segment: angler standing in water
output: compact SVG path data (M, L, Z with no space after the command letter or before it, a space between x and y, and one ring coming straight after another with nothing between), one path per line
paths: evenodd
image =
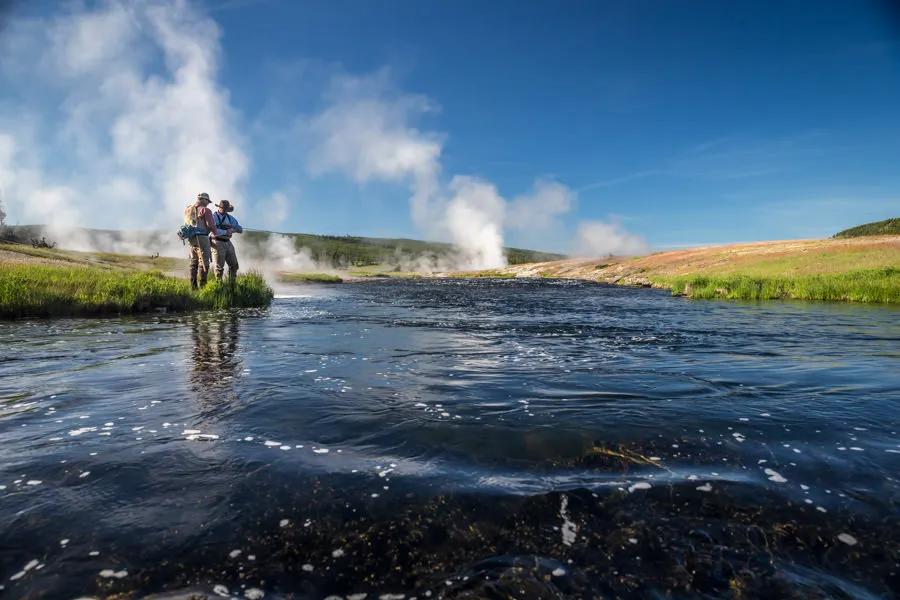
M229 268L229 279L233 280L236 276L239 266L234 245L231 240L233 233L242 233L243 229L235 217L229 214L235 207L227 200L221 200L217 205L217 210L214 214L215 227L212 238L212 252L215 265L215 273L217 281L222 281L225 263Z
M184 224L193 228L187 238L190 248L190 281L193 289L198 289L198 270L200 276L199 287L203 287L207 282L211 256L211 251L209 234L216 229L212 212L208 207L211 202L208 193L200 193L195 202L185 208L184 215Z

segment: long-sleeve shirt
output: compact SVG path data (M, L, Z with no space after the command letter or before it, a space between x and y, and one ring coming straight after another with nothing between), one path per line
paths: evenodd
M216 211L214 215L215 226L213 230L216 237L229 238L231 237L232 233L242 233L243 229L235 217L227 213ZM226 224L232 227L229 229L222 228L221 226Z
M213 214L209 207L192 204L185 209L185 223L193 226L199 229L206 229L201 233L206 234L216 229L216 224L213 218Z

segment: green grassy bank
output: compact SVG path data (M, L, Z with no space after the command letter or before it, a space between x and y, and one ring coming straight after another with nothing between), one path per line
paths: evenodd
M281 282L290 283L342 283L343 279L339 276L333 274L323 273L281 273L278 277Z
M64 316L79 316L140 313L158 310L175 311L237 307L263 307L269 305L274 294L262 277L255 273L239 276L235 282L211 283L198 292L192 290L187 281L166 276L158 272L119 271L93 267L32 264L11 264L0 269L0 318Z
M750 300L787 299L879 303L900 303L900 268L886 267L887 268L858 270L844 273L782 276L754 276L737 274L725 275L693 275L652 278L654 285L670 288L673 294L700 299L720 298Z

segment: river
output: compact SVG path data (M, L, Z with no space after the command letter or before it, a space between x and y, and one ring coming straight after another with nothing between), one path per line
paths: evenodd
M900 309L828 303L692 301L654 290L561 281L424 279L297 287L266 310L116 318L0 322L0 597L65 598L122 594L186 597L191 593L250 598L541 598L644 597L889 597L900 588Z

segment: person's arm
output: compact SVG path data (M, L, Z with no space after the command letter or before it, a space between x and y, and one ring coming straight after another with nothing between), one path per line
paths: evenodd
M229 215L229 219L232 223L232 232L235 233L239 233L239 234L243 232L243 228L234 216Z
M206 206L201 209L203 212L203 217L206 224L208 230L214 235L218 235L218 231L216 226L214 220L212 213Z

